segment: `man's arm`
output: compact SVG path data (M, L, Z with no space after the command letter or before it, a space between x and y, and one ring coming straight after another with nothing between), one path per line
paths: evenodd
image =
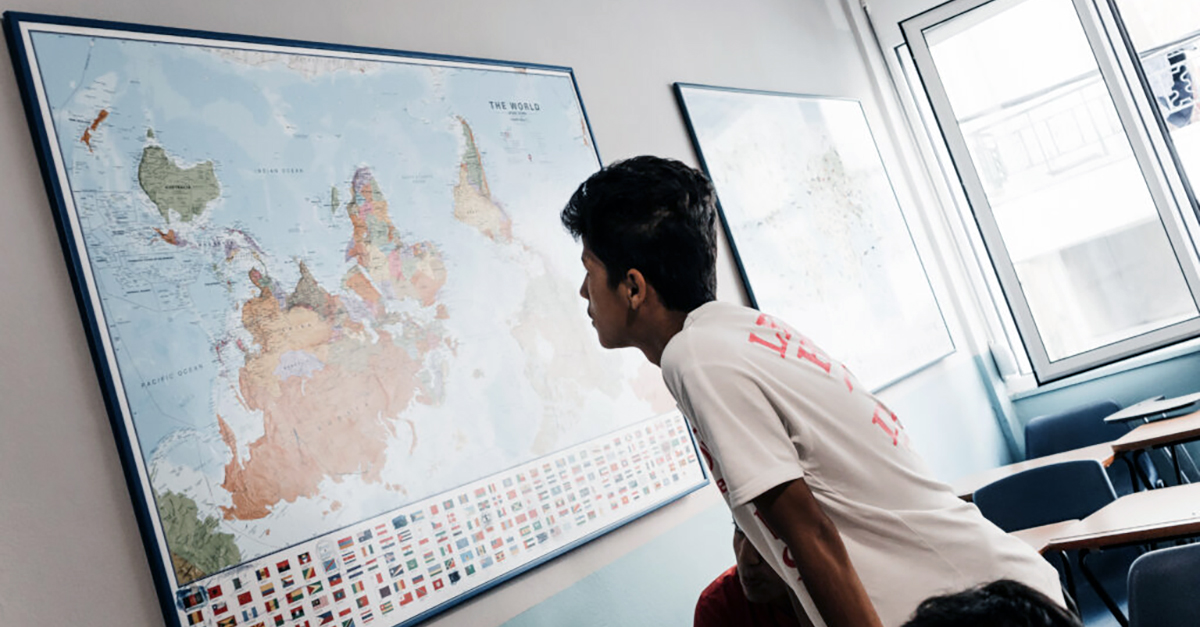
M882 627L880 620L849 558L838 531L822 510L802 477L780 485L752 500L765 521L787 546L807 589L828 627Z

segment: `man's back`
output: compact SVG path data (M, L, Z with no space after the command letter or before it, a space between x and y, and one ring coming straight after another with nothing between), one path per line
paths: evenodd
M669 342L662 359L663 376L696 431L704 453L739 525L804 600L808 596L783 543L756 517L751 500L778 485L802 478L841 536L849 556L885 627L900 625L925 597L1005 577L1024 581L1058 601L1062 599L1055 571L1038 555L982 518L975 507L958 499L945 485L933 479L922 460L910 447L900 420L860 385L848 371L784 323L747 308L713 301L690 313L682 331Z

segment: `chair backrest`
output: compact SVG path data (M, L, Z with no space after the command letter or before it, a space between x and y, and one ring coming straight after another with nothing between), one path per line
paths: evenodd
M1014 531L1072 519L1082 519L1115 500L1116 494L1103 466L1094 459L1053 464L1020 472L978 489L973 496L973 501L985 517L1006 532Z
M1200 543L1153 551L1139 556L1133 563L1128 574L1130 627L1194 627L1200 624L1200 604L1193 595L1200 589Z
M1031 420L1025 428L1026 459L1032 459L1056 453L1110 441L1118 438L1128 432L1129 427L1123 423L1105 423L1102 419L1120 410L1120 406L1110 400L1103 400L1084 405L1062 412L1038 417Z

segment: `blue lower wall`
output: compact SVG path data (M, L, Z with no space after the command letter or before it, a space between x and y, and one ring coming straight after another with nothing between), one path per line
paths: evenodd
M732 518L723 503L706 510L543 602L505 623L503 627L622 627L636 625L653 625L657 627L688 627L692 625L694 607L700 592L719 574L734 564L732 545Z

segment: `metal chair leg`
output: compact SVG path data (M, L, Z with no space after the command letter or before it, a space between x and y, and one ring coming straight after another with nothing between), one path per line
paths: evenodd
M1086 561L1090 551L1086 548L1080 550L1079 555L1080 570L1106 606L1110 611L1122 627L1129 627L1129 623L1127 618L1096 577L1087 566Z

